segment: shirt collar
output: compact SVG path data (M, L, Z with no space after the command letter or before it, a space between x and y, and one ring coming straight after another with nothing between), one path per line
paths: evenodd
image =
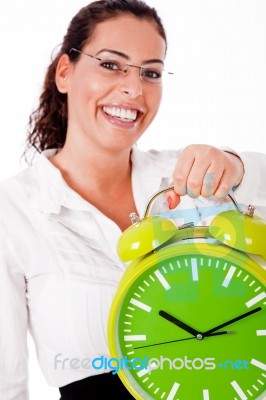
M57 148L44 151L39 155L35 165L35 179L32 199L32 203L35 208L46 213L52 213L59 214L62 206L75 209L84 210L93 206L86 201L66 184L59 169L54 166L48 159L57 152Z
M85 200L77 193L66 184L59 169L54 166L48 159L57 152L57 149L44 150L39 156L33 168L35 168L35 181L33 187L32 203L35 208L46 213L52 213L59 214L62 206L72 209L92 211L98 210ZM171 176L173 170L168 163L160 162L157 151L143 152L135 145L132 149L131 157L132 163L132 179L133 191L138 212L143 215L147 202L154 193L160 189L164 176L167 177Z

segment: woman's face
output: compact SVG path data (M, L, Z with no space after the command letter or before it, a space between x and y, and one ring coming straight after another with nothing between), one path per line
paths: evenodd
M162 89L158 73L162 71L166 47L165 42L156 29L152 22L127 15L123 15L98 24L88 44L81 51L98 58L99 60L82 53L77 63L68 63L67 72L62 69L67 76L64 83L68 98L68 123L67 142L70 138L72 143L84 145L89 144L90 149L97 149L120 150L130 148L139 138L152 121L157 113L162 95ZM139 67L144 65L146 69L124 66L128 64ZM67 62L69 57L65 56ZM118 69L122 66L122 71Z

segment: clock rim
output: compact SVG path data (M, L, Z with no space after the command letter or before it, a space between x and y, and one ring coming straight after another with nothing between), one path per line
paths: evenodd
M240 251L224 245L214 243L198 242L194 241L193 243L179 242L156 251L143 258L131 262L127 268L120 282L113 299L110 310L108 322L108 340L110 355L111 357L120 358L117 349L117 321L122 303L129 288L134 281L151 267L160 262L171 257L186 255L192 257L196 254L209 255L215 257L220 257L236 263L261 282L264 287L266 287L266 271L251 256ZM124 371L120 370L117 374L123 383L136 400L152 400L152 397L147 397L148 393L143 391L145 398L140 395L135 389Z

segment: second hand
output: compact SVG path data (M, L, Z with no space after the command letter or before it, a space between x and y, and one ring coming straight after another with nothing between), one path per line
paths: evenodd
M188 340L198 339L195 337L187 337L189 338L184 338L170 341L162 342L160 342L152 344L135 347L134 348L134 349L138 349L150 347L166 344L178 342ZM206 337L217 336L222 335L235 333L231 331L223 331L221 332L211 333L204 336Z

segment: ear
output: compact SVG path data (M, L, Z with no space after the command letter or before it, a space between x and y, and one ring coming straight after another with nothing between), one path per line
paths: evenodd
M67 93L68 89L67 80L70 68L71 63L70 62L69 57L67 54L63 54L60 58L57 65L55 77L55 81L58 91L62 93Z

